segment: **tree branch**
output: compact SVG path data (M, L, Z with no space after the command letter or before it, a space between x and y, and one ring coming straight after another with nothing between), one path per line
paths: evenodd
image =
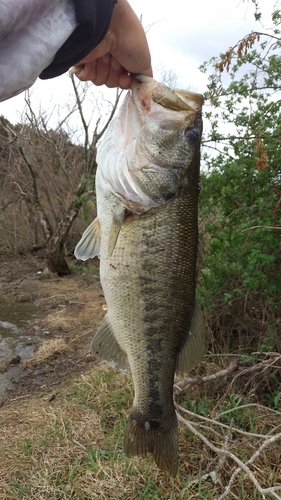
M191 385L197 384L202 385L210 381L225 377L234 371L235 371L238 366L238 360L233 360L228 367L224 369L210 375L203 377L188 378L184 378L180 381L176 383L175 382L174 388L180 392L176 392L176 397L178 397L185 393L188 387Z
M221 459L225 459L227 457L231 459L238 464L238 468L234 471L224 492L217 500L224 500L230 491L235 478L242 470L245 472L255 487L264 499L266 494L278 499L281 500L281 497L275 492L281 489L281 486L263 488L258 481L249 467L261 454L264 450L272 444L281 439L281 433L275 435L267 439L261 445L255 452L249 460L244 463L232 452L226 449L225 444L221 449L212 443L201 433L196 429L192 423L185 419L177 412L177 415L179 422L183 423L194 435L204 442L205 445L218 455Z

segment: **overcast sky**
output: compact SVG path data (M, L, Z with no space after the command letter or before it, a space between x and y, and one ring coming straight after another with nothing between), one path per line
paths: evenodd
M254 16L255 9L252 0L129 0L138 16L142 17L142 21L146 30L152 56L152 60L155 76L159 77L159 68L163 67L168 70L173 70L178 76L179 86L200 92L204 92L207 80L205 75L201 74L198 68L200 64L221 52L225 52L229 47L234 45L244 36L253 30L261 31L271 27L270 14L276 4L276 0L257 0L261 8L263 25L255 21ZM47 108L49 102L56 103L61 103L71 91L68 77L66 75L47 81L37 81L33 87L33 99L41 102L42 107ZM0 104L0 112L13 122L19 117L23 108L23 94Z

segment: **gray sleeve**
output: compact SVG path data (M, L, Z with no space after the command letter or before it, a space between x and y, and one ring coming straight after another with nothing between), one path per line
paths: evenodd
M0 3L0 102L18 94L31 86L42 71L51 63L59 49L73 32L78 25L75 12L74 0L20 0L8 0Z
M70 67L88 54L104 37L109 25L116 0L20 0L7 0L0 3L0 101L3 101L20 93L30 87L35 81L39 75L42 79L55 77L67 71Z

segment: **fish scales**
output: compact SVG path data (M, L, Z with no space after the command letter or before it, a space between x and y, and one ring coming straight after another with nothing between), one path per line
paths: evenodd
M168 432L174 424L175 416L173 401L173 383L177 354L188 333L194 307L195 268L196 256L194 249L197 238L196 226L191 227L192 235L188 235L193 245L188 245L186 241L187 215L190 201L188 196L183 196L158 209L153 209L144 216L139 216L139 224L134 220L134 230L128 231L125 224L121 230L115 250L111 258L102 261L101 272L101 280L106 279L106 299L109 311L108 317L121 347L127 354L135 389L135 398L130 419L136 420L140 426L160 427L164 434ZM142 450L132 444L130 452L130 429L126 435L125 449L128 455L142 455ZM172 471L176 470L177 440L174 435L169 447L173 451L169 466ZM184 261L190 262L189 266L183 265ZM165 469L165 465L160 463L160 467ZM140 299L147 296L149 300ZM120 262L128 263L120 266ZM167 229L167 219L170 223ZM147 439L152 439L148 434Z
M100 276L108 308L108 312L101 327L92 342L91 352L101 359L113 360L122 367L130 366L134 387L134 400L125 431L124 449L127 456L145 456L151 453L159 467L173 476L177 473L177 421L173 400L173 382L177 364L191 370L201 357L203 341L202 325L195 301L198 228L199 163L200 147L198 143L191 150L192 154L186 158L181 150L177 153L177 146L183 125L175 132L167 126L169 140L165 143L165 126L162 138L153 127L146 136L146 140L155 140L154 133L157 137L158 153L149 156L152 164L146 169L137 171L138 188L149 194L156 206L136 208L131 199L124 199L120 194L107 189L102 172L102 166L97 174L98 218L95 222L93 232L100 230L98 249L100 257ZM159 169L159 165L167 153L158 150L168 146L173 167L178 162L182 169ZM200 114L189 111L188 125L200 127ZM82 238L82 243L77 245L76 256L83 259L83 246L88 238ZM95 250L91 250L93 255L97 252L96 235L93 239ZM143 137L140 143L143 152L147 147ZM179 362L180 352L184 352L184 361Z

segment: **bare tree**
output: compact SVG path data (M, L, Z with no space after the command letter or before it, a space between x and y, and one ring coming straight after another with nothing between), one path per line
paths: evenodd
M117 108L121 93L117 91L114 103L109 103L109 111L102 125L102 115L98 117L91 133L91 121L86 119L85 106L88 86L84 84L82 92L71 75L73 90L73 102L55 130L49 129L45 112L36 117L29 92L26 93L26 122L18 125L14 126L2 118L0 125L1 168L0 200L1 208L0 216L4 213L8 214L7 207L17 207L18 215L21 214L21 224L28 223L29 229L33 236L33 245L39 245L39 241L43 242L47 249L47 262L49 270L62 276L69 274L70 270L65 257L65 246L70 230L82 207L86 209L94 196L94 178L96 170L96 149L97 143L107 128ZM83 133L83 142L80 146L73 144L65 130L67 124L74 114L78 115ZM8 219L12 217L10 209ZM9 231L15 230L10 226Z

